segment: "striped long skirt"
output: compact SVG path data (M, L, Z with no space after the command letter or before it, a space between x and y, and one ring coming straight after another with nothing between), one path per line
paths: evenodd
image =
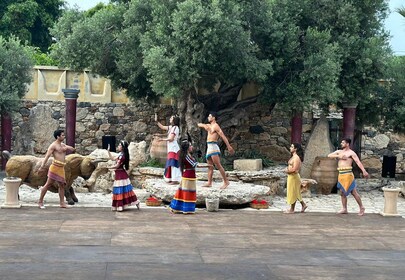
M180 182L181 178L181 174L179 166L179 153L173 152L169 152L167 156L167 159L165 167L164 176L164 180L167 182Z
M115 180L114 183L113 187L112 204L112 211L122 211L127 208L131 205L136 205L140 202L139 201L133 190L133 187L128 177L127 179L123 179Z
M191 214L195 213L196 203L196 178L188 178L182 177L181 183L172 200L170 206L171 211L175 213Z

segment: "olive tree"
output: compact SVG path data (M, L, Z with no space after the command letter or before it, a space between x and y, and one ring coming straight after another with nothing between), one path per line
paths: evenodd
M2 114L11 112L20 105L20 99L24 96L27 91L27 85L32 81L32 64L30 51L20 43L20 42L17 38L13 37L6 39L0 35L0 111Z

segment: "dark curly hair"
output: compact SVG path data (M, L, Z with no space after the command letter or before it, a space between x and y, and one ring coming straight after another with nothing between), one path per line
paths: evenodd
M180 149L180 153L179 158L180 168L181 172L183 172L185 159L188 152L188 150L190 146L190 141L188 139L184 138L181 140Z
M126 171L127 170L129 169L129 163L130 159L128 147L129 145L127 141L123 140L120 143L122 147L122 151L124 155L124 165L123 165Z
M296 143L291 144L295 147L297 155L298 155L302 163L304 160L304 152L302 147L301 144L297 143Z

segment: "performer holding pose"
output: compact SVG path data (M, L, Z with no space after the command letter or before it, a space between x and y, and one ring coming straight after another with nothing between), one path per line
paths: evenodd
M192 155L193 147L188 140L182 140L181 144L180 159L180 168L182 172L182 177L180 185L170 204L170 208L172 212L177 213L190 214L195 213L196 201L196 177L195 168L198 164Z
M347 214L347 196L351 193L355 199L359 206L360 210L358 214L359 216L363 216L365 212L365 209L363 205L359 194L356 189L357 186L352 169L353 160L362 171L365 178L369 178L369 175L355 152L352 150L350 148L351 139L347 138L341 141L341 145L342 149L329 154L328 157L338 159L338 171L339 171L337 187L339 188L341 192L342 210L339 211L338 214Z
M164 180L170 184L178 184L181 179L181 173L179 167L179 157L178 153L180 149L177 141L180 133L179 128L180 122L180 118L177 116L171 116L170 121L170 125L166 126L162 125L157 119L157 115L155 113L155 120L160 129L168 131L167 138L163 138L157 137L158 141L167 141L167 159L164 174Z
M115 170L115 178L113 186L112 207L112 211L117 211L121 212L133 204L135 204L139 210L140 208L140 202L134 192L133 187L130 181L128 176L127 171L129 167L129 160L130 162L128 147L128 142L124 141L121 141L117 148L119 153L117 157L113 157L110 152L110 148L109 144L107 150L109 156L111 160L116 160L116 165L109 168Z

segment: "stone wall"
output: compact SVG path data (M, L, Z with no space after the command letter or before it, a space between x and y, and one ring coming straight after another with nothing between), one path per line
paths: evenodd
M161 104L154 107L150 104L141 101L136 103L123 104L111 103L104 104L98 103L78 102L76 129L76 148L81 155L89 154L96 149L102 147L102 135L114 135L119 140L125 139L131 142L139 142L144 140L150 145L153 134L162 132L153 121L155 111L161 116L167 116L166 124L173 109L170 105ZM290 144L290 117L276 107L270 112L269 107L261 104L253 104L246 108L238 111L229 123L220 123L232 144L236 149L240 157L264 157L279 162L286 163L290 156L288 148ZM13 114L13 133L12 138L13 154L28 154L41 155L45 154L47 147L53 140L53 130L65 127L65 102L59 101L24 101L20 111ZM404 156L405 152L405 136L391 133L381 134L374 130L367 129L362 141L362 161L373 177L380 177L381 173L383 155L397 155L397 172L404 172L405 168ZM303 142L304 148L313 128L313 118L311 113L305 113L303 121Z
M130 142L139 142L144 140L149 144L154 133L162 133L154 121L154 112L158 112L162 116L169 116L173 113L171 106L165 105L158 105L156 109L146 103L140 102L136 104L117 104L113 103L105 104L96 103L78 102L77 105L75 145L79 154L89 154L98 148L102 148L102 137L105 135L111 135L116 136L117 141L124 139ZM13 118L13 133L12 138L13 154L29 154L40 155L45 153L50 143L54 141L53 134L54 130L59 129L65 129L65 103L58 101L25 101L23 106L18 113L14 113Z
M405 134L397 134L389 132L382 133L373 128L366 128L362 138L362 152L361 154L362 160L367 169L373 174L377 175L381 175L383 156L395 156L397 162L396 167L397 177L403 178L405 170L405 162L404 158L405 152Z

